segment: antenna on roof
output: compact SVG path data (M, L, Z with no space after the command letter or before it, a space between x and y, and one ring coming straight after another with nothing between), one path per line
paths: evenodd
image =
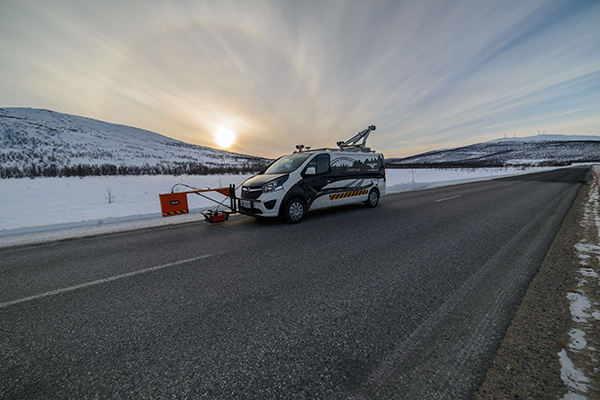
M300 145L296 145L296 149L298 150L293 153L300 153L305 151L309 151L311 148L312 147L305 146L301 144Z
M372 150L366 146L366 141L371 131L375 131L376 127L375 125L371 125L353 137L344 142L344 141L337 142L337 144L341 150L354 151L360 151L369 152ZM362 143L358 144L358 143L362 138Z

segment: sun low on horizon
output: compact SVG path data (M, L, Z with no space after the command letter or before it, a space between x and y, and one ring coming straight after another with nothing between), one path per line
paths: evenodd
M225 149L229 149L234 143L236 138L236 134L233 130L226 126L220 126L215 129L213 136L215 144L220 148Z

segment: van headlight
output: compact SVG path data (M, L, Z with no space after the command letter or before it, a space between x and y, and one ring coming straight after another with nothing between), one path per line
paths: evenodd
M283 186L276 181L274 182L270 182L262 186L262 192L265 193L274 192L283 189Z
M278 191L283 189L283 184L288 178L288 176L285 176L285 177L277 179L273 181L267 183L262 186L262 192L264 193L268 193Z

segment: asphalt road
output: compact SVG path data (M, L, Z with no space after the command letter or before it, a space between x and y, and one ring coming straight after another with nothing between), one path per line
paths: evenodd
M193 223L29 246L0 249L0 399L178 398L246 399L348 398L469 399L479 385L516 308L581 185L587 169L566 169L531 175L386 196L374 210L356 206L313 212L299 226L238 216L223 224Z

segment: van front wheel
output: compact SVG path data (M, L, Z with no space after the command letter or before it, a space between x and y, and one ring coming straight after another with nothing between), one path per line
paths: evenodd
M377 188L373 188L369 193L368 198L365 202L365 205L369 208L373 208L377 206L379 201L380 196L379 192Z
M285 205L284 212L284 216L287 222L291 224L301 222L304 218L306 214L307 210L306 202L302 198L296 197L287 201Z

